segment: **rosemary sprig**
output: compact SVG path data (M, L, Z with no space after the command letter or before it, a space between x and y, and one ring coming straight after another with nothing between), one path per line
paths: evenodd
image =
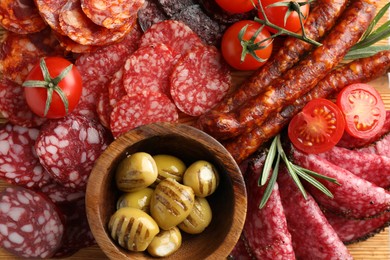
M259 208L263 208L268 200L271 194L276 181L279 169L280 160L283 160L288 171L299 189L304 197L307 198L307 194L302 183L300 179L301 178L309 183L329 197L333 198L333 194L319 181L315 178L319 178L336 184L339 184L336 179L328 177L304 168L294 164L289 160L283 149L280 138L280 134L274 137L272 142L268 153L265 162L261 176L258 181L259 186L264 186L268 178L269 180L263 196L260 203ZM274 169L270 178L269 177L272 168Z
M381 51L386 50L390 50L390 45L372 46L379 41L390 37L390 21L387 21L380 26L374 30L375 27L385 14L387 14L390 7L390 1L378 11L378 12L359 41L359 42L355 44L344 58L344 59L349 60L368 57L373 55Z

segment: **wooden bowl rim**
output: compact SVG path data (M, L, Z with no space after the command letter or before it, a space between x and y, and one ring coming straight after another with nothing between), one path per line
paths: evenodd
M232 184L234 201L234 211L232 215L233 218L231 227L227 234L230 242L228 245L224 244L219 245L209 257L213 260L217 255L218 258L222 256L226 258L233 249L239 238L245 222L247 207L247 197L245 183L239 167L228 151L215 139L197 128L187 125L179 123L162 123L156 123L140 126L122 135L112 142L98 159L95 164L90 175L86 191L86 211L89 224L92 232L99 246L106 255L113 259L128 259L128 256L119 250L117 245L113 243L106 231L101 216L101 211L97 201L99 197L100 189L90 183L96 183L100 184L106 179L107 175L100 173L110 171L111 162L120 155L127 149L137 143L152 137L159 136L165 136L179 133L185 137L200 143L205 146L212 145L217 152L216 157L222 161L227 162L233 166L233 170L226 170L230 179ZM144 253L141 257L134 257L134 259L150 259L152 258ZM102 160L107 157L113 160ZM197 138L193 137L194 134Z

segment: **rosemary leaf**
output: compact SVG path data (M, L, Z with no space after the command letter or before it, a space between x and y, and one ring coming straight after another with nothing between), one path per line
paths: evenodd
M373 20L370 24L366 31L363 35L361 40L363 40L367 38L371 33L373 29L384 15L388 12L387 11L390 7L390 2L384 6L379 10L377 14L374 18Z
M375 46L370 46L362 49L358 49L349 51L347 55L343 58L346 60L352 60L369 57L372 56L381 51L388 50L390 50L390 45L377 45Z
M294 165L295 170L305 172L303 173L308 174L314 176L318 178L320 178L335 184L339 185L341 184L336 181L338 180L324 175L322 175L308 169L306 169L296 165Z
M266 204L272 192L277 179L278 173L279 172L280 156L278 156L275 165L274 169L268 184L265 190L259 206L259 209L263 208Z
M264 165L261 177L261 179L259 179L259 186L263 186L267 181L272 167L272 165L275 160L275 158L277 150L277 145L276 147L277 140L279 136L276 136L273 140L269 149Z
M297 175L298 175L304 179L309 183L315 187L326 195L332 198L333 198L333 194L320 182L314 178L303 171L299 170L301 169L296 169L296 171Z

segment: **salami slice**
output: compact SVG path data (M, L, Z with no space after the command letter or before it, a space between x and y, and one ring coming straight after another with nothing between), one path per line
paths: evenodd
M34 33L43 30L47 25L41 17L34 3L34 0L23 0L25 1L17 0L2 0L0 3L0 25L6 29L10 31L14 32L18 34L25 34Z
M62 8L66 2L67 1L49 0L34 0L38 9L39 12L44 21L55 31L63 35L64 33L61 28L59 22L59 15L61 11Z
M145 32L141 38L140 43L140 47L147 46L152 44L163 43L170 47L172 51L176 51L175 56L176 60L177 60L191 49L196 46L202 46L203 44L201 39L186 25L182 22L173 20L166 20L153 25Z
M39 133L39 130L35 128L28 128L7 124L4 129L0 129L0 178L1 178L9 183L31 188L39 188L51 181L49 176L40 164L33 148L32 148L36 140Z
M62 8L59 17L60 26L62 30L68 37L77 42L83 45L105 45L109 44L114 43L120 40L131 30L134 25L136 21L136 16L129 18L127 22L122 26L118 28L113 29L109 29L95 24L86 16L82 10L80 0L68 0L66 4Z
M133 53L126 61L124 67L123 84L128 94L131 94L141 92L146 89L153 92L160 92L168 96L170 95L169 84L169 76L171 75L173 67L175 61L172 52L169 47L162 43L142 47Z
M231 76L229 68L216 48L212 46L201 46L193 49L186 54L176 65L173 71L170 79L171 95L178 109L187 114L193 116L198 116L204 113L213 107L222 99L229 89L231 85Z
M195 1L193 0L157 0L159 4L166 14L167 16L172 18L176 14L187 8L187 7L195 4Z
M363 241L376 234L382 231L385 227L389 226L390 222L390 212L387 212L377 217L369 219L364 220L360 220L348 219L330 212L324 212L324 213L328 221L336 232L338 236L344 243L349 244L357 242Z
M6 33L5 39L0 48L0 69L5 77L19 84L23 83L26 77L34 65L38 62L41 57L48 56L53 56L62 53L62 50L58 48L58 41L48 28L35 34L22 35L10 32Z
M175 106L169 98L160 92L152 92L145 90L144 91L124 96L115 106L111 115L111 131L115 138L138 126L158 122L174 122L178 120L178 114Z
M120 28L120 27L125 25L130 18L136 16L138 11L144 4L144 0L135 0L131 1L127 0L110 0L106 1L94 0L81 0L81 7L86 16L90 19L96 24L104 27L110 29Z
M145 2L141 9L138 12L138 22L141 28L144 32L147 30L154 24L168 19L168 18L165 14L159 7L154 0L145 0Z
M111 45L98 48L95 52L83 54L78 57L75 63L82 77L83 83L83 91L79 103L74 112L91 118L97 118L96 109L97 98L111 79L112 75L122 67L127 57L137 49L141 35L141 29L136 25L133 30L120 42Z
M23 90L22 86L9 80L4 78L5 79L0 80L0 109L2 116L8 119L10 123L21 126L28 127L36 127L41 125L47 120L44 118L42 118L34 114L30 109L24 97Z
M108 89L106 89L106 90L100 93L98 97L97 104L97 112L100 123L105 127L109 129L110 125L110 115L113 109L113 108L110 104L110 102L108 94Z
M56 252L53 257L58 258L63 258L68 257L72 255L81 249L95 245L96 243L89 226L86 214L85 203L85 198L80 198L68 203L59 203L58 206L60 210L64 215L66 228L65 229L61 246Z
M334 178L338 181L339 185L325 181L321 181L330 191L335 196L331 199L312 186L307 186L313 196L320 205L332 212L343 215L349 218L353 218L358 219L374 217L386 211L390 211L390 194L385 190L351 173L351 172L331 163L325 159L315 154L305 154L295 149L293 149L292 155L296 164L323 175Z
M363 139L354 137L350 135L345 131L343 135L341 140L337 143L337 146L348 148L359 148L367 146L374 142L378 140L384 135L390 132L390 110L386 110L386 120L381 130L378 134L371 138Z
M287 173L284 167L279 173L277 182L281 186L280 193L281 198L288 225L288 229L291 234L293 243L294 251L297 259L307 259L311 258L324 259L353 259L347 248L339 238L337 234L329 223L316 202L309 193L306 200L292 179Z
M76 42L69 38L68 36L62 35L59 33L54 32L56 38L60 44L63 49L68 52L78 53L78 54L94 52L98 47L99 46L87 45L83 45Z
M240 238L232 251L229 255L227 259L230 260L253 260L255 259L252 255L250 251L251 251L248 244L246 237L242 234L241 234Z
M61 185L56 182L53 181L41 187L39 191L47 196L51 201L57 205L61 203L67 203L75 201L80 199L84 199L85 195L84 191L75 190L70 188L65 187Z
M62 217L57 210L56 206L49 200L35 192L24 188L15 186L16 187L10 187L3 191L0 196L0 231L2 239L0 241L1 247L19 257L30 258L48 258L52 256L60 245L64 231L64 226L62 222Z
M363 179L364 179L378 186L386 189L390 187L390 157L387 157L374 154L367 154L361 151L351 150L337 146L326 152L318 154L321 157L336 165L349 171Z
M109 144L110 140L108 135L104 127L98 123L85 117L72 114L62 119L51 121L44 125L36 141L35 148L36 152L41 163L49 172L55 181L66 187L79 190L85 190L89 175L95 161Z
M223 31L218 23L210 18L207 14L205 14L199 5L192 5L182 9L176 14L172 17L176 20L181 21L187 25L207 44L212 45L218 46L223 35Z
M110 81L108 85L108 90L109 102L112 107L115 107L116 103L120 101L125 95L127 95L126 89L124 88L123 81L123 75L124 69L122 66L113 76Z
M295 256L292 244L291 235L287 228L287 223L282 204L279 192L279 187L276 182L266 206L259 210L260 201L264 194L265 187L258 187L258 181L261 172L260 170L254 171L252 167L246 174L246 182L248 197L248 206L246 219L243 232L244 236L247 238L248 244L252 252L255 259L295 259ZM259 162L262 166L264 163L264 157L259 157Z
M381 137L382 138L373 143L368 146L361 148L357 149L357 151L370 154L374 154L387 157L388 158L390 158L390 132L387 133L387 134Z

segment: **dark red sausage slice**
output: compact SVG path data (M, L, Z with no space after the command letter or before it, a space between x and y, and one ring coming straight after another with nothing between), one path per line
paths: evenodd
M385 190L355 175L349 171L335 165L315 154L304 154L293 148L292 155L294 162L303 167L323 175L336 179L340 185L335 184L325 181L321 181L332 193L334 197L331 199L318 190L311 186L307 186L313 196L321 206L335 213L343 215L349 218L355 218L357 219L373 217L390 210L390 194Z
M150 0L146 0L144 4L140 10L138 12L138 22L140 26L144 32L147 30L154 24L169 19L156 3L156 1Z
M95 162L111 141L107 132L103 126L96 122L85 117L72 114L62 119L51 121L44 125L35 143L35 149L39 159L43 166L49 171L51 175L59 184L73 189L84 190L91 170Z
M215 47L211 46L202 46L191 50L179 60L174 69L170 78L170 93L178 109L187 114L193 116L198 116L206 112L218 103L226 94L231 85L231 77L230 70L224 61L221 55Z
M320 259L353 259L347 248L339 238L336 233L323 214L320 208L312 196L309 193L306 200L284 168L279 173L277 182L281 186L280 193L281 198L288 225L288 229L292 236L294 251L297 259L308 259L313 257Z
M6 250L19 257L29 258L33 259L38 258L50 258L57 250L61 244L64 231L64 226L62 222L62 217L56 207L51 201L35 192L21 187L14 186L6 189L0 195L0 238L1 247Z
M29 188L39 188L50 182L50 176L43 168L40 164L33 148L32 149L39 134L39 130L35 128L28 128L7 124L4 128L0 130L0 178L12 184L23 186Z
M372 154L374 154L387 157L388 158L390 158L390 131L385 135L383 136L378 140L370 145L368 145L367 147L356 149L360 152Z
M2 0L0 3L0 25L6 29L13 32L20 34L27 34L37 32L43 30L47 26L46 24L40 15L34 3L34 0L26 0L22 1L18 0Z
M160 6L168 16L168 17L172 17L176 14L180 12L187 7L192 5L196 3L195 2L194 0L157 0L157 1Z

